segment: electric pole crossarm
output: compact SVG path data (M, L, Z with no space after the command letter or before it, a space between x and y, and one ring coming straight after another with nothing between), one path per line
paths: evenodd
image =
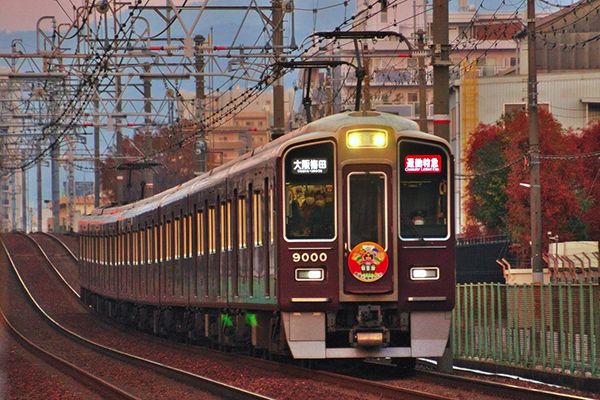
M406 44L411 51L413 50L413 46L401 33L390 31L341 31L336 30L328 32L317 32L312 35L322 37L326 39L382 39L388 37L397 37Z

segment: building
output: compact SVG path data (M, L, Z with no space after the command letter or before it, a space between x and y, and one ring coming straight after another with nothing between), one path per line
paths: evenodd
M600 50L598 42L600 30L600 17L596 12L600 4L599 0L589 2L582 1L553 14L538 16L536 23L536 53L538 101L539 107L547 108L564 128L582 128L600 118L600 73L598 69L600 62L597 56ZM509 68L496 75L487 76L479 63L465 66L460 77L456 77L451 86L450 111L451 120L450 135L455 154L457 174L465 173L462 160L470 134L476 127L478 123L493 124L504 114L515 108L526 108L528 98L527 91L527 42L522 32L516 32L516 58ZM456 193L457 214L457 228L460 233L466 217L462 209L462 202L466 182L463 180Z
M425 112L428 131L433 132L433 103L432 85L433 81L428 50L432 35L432 13L426 11L431 7L425 2L401 2L389 8L387 1L377 0L357 1L357 14L364 15L369 6L372 17L355 27L355 31L385 31L399 33L374 40L360 40L361 46L359 50L364 61L365 77L363 82L362 101L364 108L394 113L418 121L420 116L420 93L423 89L426 99ZM461 1L460 10L449 14L449 41L452 47L450 58L453 64L450 72L454 79L460 77L461 66L477 60L477 73L481 76L501 75L515 67L517 60L517 44L512 36L523 28L518 13L485 11ZM356 68L341 67L327 72L326 78L315 73L311 82L313 102L326 108L333 104L333 112L355 108L356 90L357 85ZM340 40L338 45L330 47L328 56L333 60L339 59L356 63L356 50L351 40ZM313 104L312 115L329 115L327 109L319 109ZM423 72L425 84L420 87L419 58L423 59ZM422 35L424 51L418 51L418 38ZM340 93L339 98L335 98L335 93Z
M208 154L212 153L214 162L217 165L222 164L235 159L249 151L267 143L270 137L270 130L269 126L270 114L268 111L244 111L237 114L223 125L212 131L208 136Z
M23 201L22 192L22 184L21 186L23 171L17 171L14 173L0 172L0 232L9 232L13 230L25 230L23 217L22 206ZM27 223L27 215L25 221Z
M264 92L246 104L243 109L235 113L227 113L222 123L208 131L205 136L206 170L210 169L237 158L243 154L265 144L270 140L273 121L273 92ZM244 90L238 86L233 90L222 93L217 97L205 99L206 114L219 116L219 110L228 110L227 104L244 95ZM292 111L294 102L294 91L290 89L285 94L284 109L286 117L286 128L288 132L296 127L296 120ZM178 115L184 119L194 119L193 113L189 110L195 110L189 104L195 101L193 94L182 92L183 98L179 100L178 109Z

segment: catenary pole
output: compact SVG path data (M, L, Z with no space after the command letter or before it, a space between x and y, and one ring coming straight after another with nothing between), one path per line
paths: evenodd
M532 280L535 285L543 282L542 247L542 227L541 204L540 167L540 152L538 122L537 72L536 61L535 16L535 0L528 0L527 4L527 31L528 53L528 103L529 123L528 127L529 131L530 193L531 242L532 272Z

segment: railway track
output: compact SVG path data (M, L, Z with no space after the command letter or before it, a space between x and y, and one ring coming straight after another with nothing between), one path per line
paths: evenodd
M2 310L13 335L21 343L25 343L45 360L50 360L62 370L66 368L79 380L84 380L90 384L92 389L101 394L109 394L110 398L126 399L147 398L165 398L159 393L174 393L178 398L239 399L269 399L267 397L181 370L176 369L160 363L114 349L89 340L58 322L55 316L51 316L44 310L43 301L37 301L32 294L31 286L32 272L35 276L35 281L44 280L43 271L49 273L48 269L43 267L43 258L34 252L33 243L24 236L12 235L11 239L2 241L2 248L11 269L3 286L9 288L8 310ZM14 258L3 241L11 242L9 247L19 249L15 252L19 262L19 268L15 265Z
M345 393L344 397L353 398L351 393L364 393L359 398L365 398L367 392L375 398L437 399L462 398L467 391L471 397L481 399L506 398L585 399L585 397L572 396L507 386L460 378L454 375L447 376L419 371L414 378L395 379L397 371L391 372L385 366L371 365L359 367L358 372L363 378L310 369L237 355L211 351L195 346L189 346L161 340L134 332L127 331L129 341L146 342L145 346L161 347L161 353L176 354L181 353L188 354L188 358L196 360L209 355L212 359L212 364L223 363L233 363L242 370L258 369L282 383L285 379L294 381L300 379L304 382L310 382L310 386L331 388L335 394L322 396L321 398L339 398L340 393ZM53 240L47 241L37 240L44 247L48 258L52 260L52 255L55 251L47 249L48 243L57 243ZM289 393L273 391L272 398L290 398ZM364 370L375 371L373 376L365 376ZM426 390L410 389L418 386L428 386ZM433 383L438 387L432 391L431 387ZM186 369L185 366L180 365L175 368ZM66 266L61 266L62 271Z

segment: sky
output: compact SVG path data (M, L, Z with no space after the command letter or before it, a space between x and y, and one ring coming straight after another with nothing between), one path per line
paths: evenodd
M10 32L34 30L39 19L44 16L54 16L58 23L68 23L73 16L73 5L78 7L84 4L84 0L0 0L0 8L2 11L0 14L0 31ZM148 5L165 5L167 0L149 0ZM184 0L173 0L175 5L181 5Z

